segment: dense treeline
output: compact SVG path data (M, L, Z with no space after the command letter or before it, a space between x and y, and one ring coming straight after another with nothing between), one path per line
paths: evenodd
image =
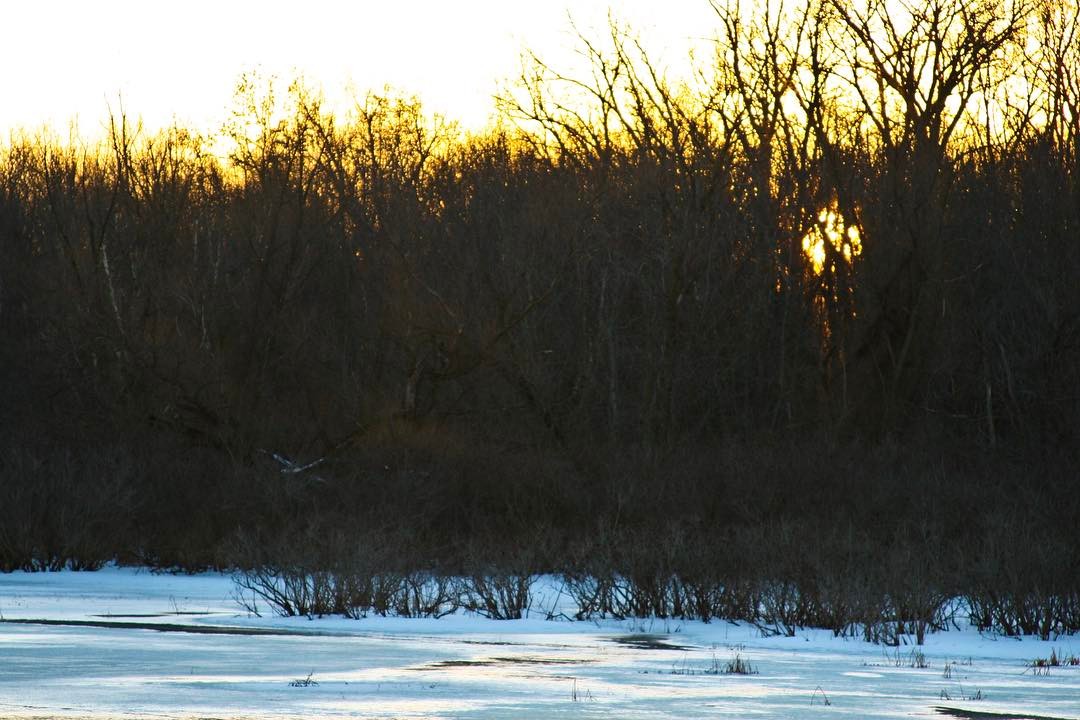
M608 577L596 613L747 617L782 629L812 622L842 628L880 617L937 625L949 597L967 596L988 628L1045 633L1080 628L1080 554L1072 537L1080 519L1080 74L1076 3L927 1L918 6L815 0L795 8L743 11L717 3L717 45L694 84L669 81L631 33L615 25L605 39L580 38L591 71L570 78L534 57L499 101L503 125L468 136L406 98L367 95L348 117L331 115L299 84L282 97L247 81L239 88L227 162L208 152L206 140L179 128L151 135L119 116L102 145L15 135L0 156L0 429L0 568L92 567L111 557L185 569L226 566L414 572L568 572L586 596ZM616 609L622 581L645 593Z

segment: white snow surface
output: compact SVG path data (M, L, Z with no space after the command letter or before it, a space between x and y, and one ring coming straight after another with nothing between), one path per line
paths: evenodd
M1080 667L1053 668L1046 674L1033 674L1029 663L1039 657L1080 655L1080 636L1044 641L987 636L969 629L931 634L922 650L929 668L911 668L913 645L889 649L817 630L800 631L795 638L765 637L753 625L656 620L577 622L544 619L546 612L534 610L528 619L497 622L463 612L439 619L369 618L285 618L249 615L235 599L231 577L219 574L171 575L111 566L98 572L17 573L0 577L0 717L159 718L609 718L944 718L935 708L942 706L1011 717L1080 718ZM545 577L535 583L536 607L549 608L568 603L557 578ZM757 674L739 675L710 672L736 658L749 662ZM36 625L25 620L72 622ZM214 635L195 631L218 627Z

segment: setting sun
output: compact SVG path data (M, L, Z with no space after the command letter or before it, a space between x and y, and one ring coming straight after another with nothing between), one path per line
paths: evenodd
M817 216L817 222L804 236L801 243L802 249L815 275L820 275L824 272L828 256L827 246L837 253L849 264L862 253L862 241L860 232L855 225L846 223L835 202L827 208L822 209Z

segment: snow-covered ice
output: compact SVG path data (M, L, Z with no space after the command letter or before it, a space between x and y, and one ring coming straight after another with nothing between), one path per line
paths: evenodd
M1080 655L1080 636L1045 642L984 636L970 630L932 634L922 649L929 668L910 667L913 647L885 648L815 630L802 631L794 638L764 637L751 625L654 620L575 622L545 620L542 613L517 621L493 621L463 613L439 619L367 618L362 620L250 617L235 600L231 578L220 575L174 576L126 568L107 568L97 573L12 573L0 579L0 717L165 717L268 718L293 717L452 718L855 718L942 717L934 708L943 706L1014 717L1080 718L1080 667L1053 668L1046 674L1034 674L1028 664L1037 657ZM712 672L737 656L750 663L756 675L731 675ZM558 580L542 579L537 588L539 597L557 598ZM26 620L61 621L57 624L19 623Z

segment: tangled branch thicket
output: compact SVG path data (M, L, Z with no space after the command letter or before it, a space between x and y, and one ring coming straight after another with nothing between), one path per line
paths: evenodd
M811 622L887 640L944 626L951 597L966 596L981 626L1046 635L1080 627L1080 491L1080 37L1076 2L935 0L913 3L815 1L746 11L717 2L717 42L692 83L669 80L632 33L615 24L606 38L580 38L591 71L572 77L532 56L499 101L503 123L481 134L463 134L409 98L366 95L349 116L333 116L299 83L282 98L258 83L241 83L226 162L207 152L205 139L179 127L151 135L119 116L103 145L16 134L0 153L0 476L0 568L94 567L111 557L166 567L288 568L316 598L308 573L356 571L370 606L373 578L397 577L408 608L446 603L408 595L408 578L473 577L478 589L513 589L509 613L523 601L521 579L538 572L565 572L589 613L746 617L781 633ZM831 212L862 238L857 248L821 241L809 258L803 239L828 236L823 211ZM353 591L327 574L335 604Z

